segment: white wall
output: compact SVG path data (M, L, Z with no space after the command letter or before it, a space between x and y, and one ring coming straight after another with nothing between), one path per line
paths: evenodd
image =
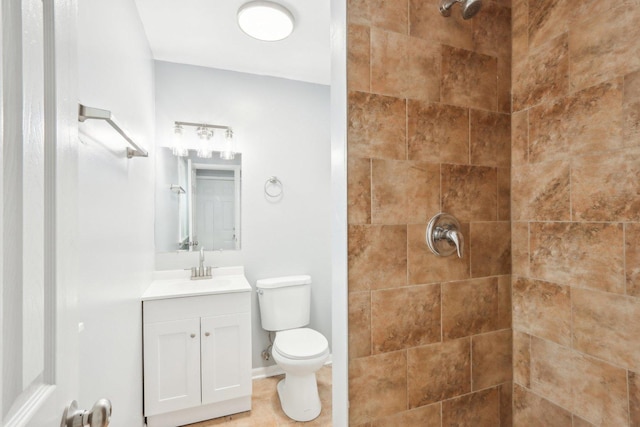
M241 263L245 266L247 278L252 285L260 278L309 273L313 278L311 327L320 331L331 341L331 284L330 219L331 205L329 87L276 78L156 61L156 132L158 144L165 145L171 136L174 121L202 122L232 126L242 154L242 248L240 252L207 253L207 263L217 266ZM259 354L268 344L267 336L260 326L257 298L253 296L253 367L273 364L263 362ZM157 269L186 268L195 265L198 257L193 254L172 254L156 256ZM266 180L275 174L284 184L284 198L275 204L265 197L263 188Z
M105 125L96 122L80 124L79 171L79 240L80 256L78 260L80 283L79 296L80 317L86 329L80 335L80 407L89 409L99 397L112 399L113 407L112 426L139 426L143 425L142 406L141 292L150 282L154 264L153 232L154 146L154 73L151 53L133 0L84 0L79 2L78 21L79 101L87 105L111 110L115 117L140 144L149 149L151 158L134 158L129 161L124 154L126 142Z

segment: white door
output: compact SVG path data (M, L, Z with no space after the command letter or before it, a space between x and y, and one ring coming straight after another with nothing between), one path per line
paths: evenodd
M76 316L75 237L76 210L77 122L75 36L76 0L0 0L0 40L2 46L0 76L0 160L1 164L0 193L3 208L0 212L0 275L2 282L0 329L0 418L2 426L58 426L65 408L78 395L78 325Z
M197 234L199 238L200 246L210 250L230 250L236 248L235 235L235 184L233 180L223 178L207 177L197 177L197 193L196 197L197 203L196 215L197 225Z

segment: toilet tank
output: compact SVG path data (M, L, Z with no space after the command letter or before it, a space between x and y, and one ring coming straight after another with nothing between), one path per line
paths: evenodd
M311 277L307 275L299 275L257 280L256 284L260 310L262 328L269 331L277 331L297 328L308 325L310 317L310 309Z

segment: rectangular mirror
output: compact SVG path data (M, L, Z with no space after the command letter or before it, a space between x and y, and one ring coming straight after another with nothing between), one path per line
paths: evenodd
M214 152L211 158L199 158L194 151L190 151L188 156L182 157L175 156L169 147L161 147L158 152L156 170L156 214L155 231L157 252L194 251L203 247L207 250L240 250L241 234L240 216L241 212L241 154L236 154L233 160L221 159L218 152Z

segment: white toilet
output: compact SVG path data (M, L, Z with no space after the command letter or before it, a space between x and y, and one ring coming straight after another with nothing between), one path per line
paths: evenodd
M310 310L311 276L301 275L258 280L257 289L263 329L277 332L272 348L273 358L286 374L284 379L279 382L277 388L282 408L286 415L297 421L309 421L314 419L321 413L321 406L315 374L328 359L330 352L327 339L320 333L312 329L302 327L309 324Z

